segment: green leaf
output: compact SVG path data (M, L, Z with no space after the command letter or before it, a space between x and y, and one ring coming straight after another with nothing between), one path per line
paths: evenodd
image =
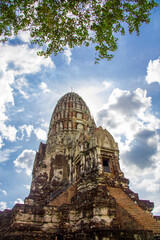
M71 48L84 44L87 48L90 44L94 44L97 57L95 58L95 62L99 62L102 59L112 60L113 56L113 52L117 50L117 40L116 35L118 32L124 35L126 30L125 25L128 24L128 31L131 33L135 31L139 36L140 32L140 28L143 23L149 23L150 19L151 10L159 5L153 0L109 0L105 1L101 0L79 0L75 1L71 0L45 0L41 1L33 0L0 0L0 32L2 39L1 41L7 41L12 34L17 35L20 30L25 31L30 29L31 43L43 46L43 51L38 52L39 55L48 56L52 54L56 55L60 52L64 50L67 45Z

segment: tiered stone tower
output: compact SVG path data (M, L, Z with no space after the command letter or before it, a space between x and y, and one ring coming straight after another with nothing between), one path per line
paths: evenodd
M138 195L131 191L128 185L129 181L125 177L119 166L119 152L117 144L109 132L101 127L97 128L88 108L86 104L78 94L71 92L63 96L58 102L53 113L50 124L47 143L45 144L41 143L35 158L33 169L33 176L30 193L26 199L24 204L16 204L12 210L6 210L0 213L0 239L9 240L21 239L25 240L34 239L40 240L44 239L85 240L89 239L98 240L123 240L132 239L147 240L160 239L160 223L154 219L151 213L154 204L148 201L139 200Z

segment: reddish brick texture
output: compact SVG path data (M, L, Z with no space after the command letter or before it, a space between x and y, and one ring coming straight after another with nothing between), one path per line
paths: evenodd
M130 222L130 228L136 228L140 230L147 230L152 231L155 233L160 234L160 222L157 221L152 215L152 214L145 211L141 208L133 201L126 195L122 189L118 188L107 187L112 197L114 197L116 201L117 205L117 214L121 224L122 229L128 229L129 225L128 222ZM125 216L128 215L127 217Z

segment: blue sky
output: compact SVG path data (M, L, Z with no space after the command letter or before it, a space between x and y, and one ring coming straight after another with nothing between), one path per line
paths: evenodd
M155 205L154 214L160 214L160 107L160 21L160 7L152 11L151 21L149 25L142 24L140 38L133 34L131 35L127 33L125 36L119 36L118 48L112 61L103 60L98 64L94 65L94 60L95 54L93 45L88 48L82 47L78 47L72 50L67 49L62 53L57 56L52 56L46 59L35 54L39 47L29 45L29 35L26 33L19 33L18 38L12 38L8 43L0 44L0 209L8 208L12 208L16 202L21 203L28 194L32 176L32 169L35 153L38 150L40 142L46 142L50 119L55 106L60 97L72 89L84 99L96 121L97 125L106 128L114 137L118 143L120 152L120 164L125 176L130 179L130 189L138 193L140 198L146 200L154 201Z

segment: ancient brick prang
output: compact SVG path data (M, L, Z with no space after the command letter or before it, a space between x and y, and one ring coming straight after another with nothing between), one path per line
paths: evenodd
M129 189L129 180L125 178L119 164L119 151L118 146L111 134L105 129L96 126L94 121L86 104L78 94L71 92L64 95L58 102L53 113L51 120L46 144L42 143L40 145L39 150L36 154L33 169L33 177L29 196L25 200L25 204L16 204L12 210L6 210L0 213L0 239L7 240L27 240L31 239L36 240L49 240L53 239L74 240L85 240L89 239L98 240L138 240L149 240L160 239L160 224L158 215L155 220L151 213L154 204L147 200L140 200L137 194Z

